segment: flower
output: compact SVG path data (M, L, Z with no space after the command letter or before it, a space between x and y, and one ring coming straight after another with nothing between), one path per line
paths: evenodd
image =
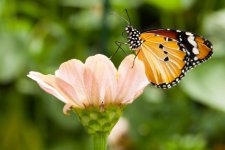
M128 133L129 131L129 124L127 120L126 119L126 118L121 117L113 128L108 138L108 141L110 149L120 150L127 149L132 149L131 146L133 146L130 138L129 137Z
M99 54L87 58L85 64L75 58L64 63L63 63L55 73L55 75L45 75L32 71L27 76L36 81L43 90L53 95L63 102L65 103L64 112L66 115L70 109L74 110L78 116L81 122L88 132L93 138L94 150L106 150L106 145L107 137L115 124L119 119L125 106L130 103L142 93L144 89L149 83L145 73L144 65L140 60L136 59L134 55L127 56L121 63L117 71L110 59L103 55Z
M31 79L35 80L44 91L53 95L66 104L64 109L65 114L70 108L78 108L83 109L90 106L102 108L104 109L104 107L111 104L124 105L131 103L143 92L143 89L150 83L145 75L145 71L143 63L140 60L136 59L133 67L134 55L130 55L125 58L120 65L118 71L110 60L110 59L103 55L98 54L87 58L84 64L80 61L76 59L73 59L63 63L55 73L55 75L44 75L38 72L31 71L28 75Z

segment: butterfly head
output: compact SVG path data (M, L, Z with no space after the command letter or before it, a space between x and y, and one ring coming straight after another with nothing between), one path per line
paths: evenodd
M130 45L130 49L132 50L136 50L141 46L142 42L141 38L140 40L140 35L141 33L136 29L135 29L130 25L128 25L125 29L126 33L127 31L128 37L128 44Z

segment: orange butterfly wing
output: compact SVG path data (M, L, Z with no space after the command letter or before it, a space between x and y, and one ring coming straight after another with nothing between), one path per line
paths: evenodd
M145 67L145 71L148 78L151 83L155 85L159 88L163 88L165 89L170 88L175 85L185 76L186 72L194 67L210 58L213 52L212 44L207 40L200 36L193 34L189 32L185 32L177 30L165 29L152 30L145 32L141 33L137 30L132 27L133 26L128 25L125 30L128 34L128 40L127 44L130 44L130 49L136 51L138 58L143 61Z
M157 35L153 33L146 33L148 32L140 34L140 38L141 38L143 42L139 49L140 51L138 54L138 58L143 61L143 62L145 66L146 74L148 78L151 82L159 87L165 88L169 88L178 83L179 81L181 76L184 76L182 70L186 70L185 69L186 64L184 60L186 59L186 54L183 47L180 46L176 40L174 40L170 39L170 41L166 41L166 37L164 36Z

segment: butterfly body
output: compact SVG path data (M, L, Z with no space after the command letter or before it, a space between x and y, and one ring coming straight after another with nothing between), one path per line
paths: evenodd
M138 58L143 61L145 67L145 71L149 81L157 87L165 89L170 88L174 86L185 76L186 72L193 68L197 65L205 61L212 56L212 45L209 41L202 37L189 32L179 31L181 30L163 29L151 30L141 33L130 25L129 25L124 29L128 34L128 42L130 49L136 51Z

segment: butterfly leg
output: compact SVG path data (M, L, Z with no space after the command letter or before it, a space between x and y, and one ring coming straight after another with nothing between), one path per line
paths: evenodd
M133 62L132 69L134 66L135 60L138 55L140 51L139 49L137 53L138 54L134 53L135 56Z
M123 45L127 45L127 43L125 42L121 42L117 41L115 42L118 47L117 52L120 48L126 56L127 55L128 55L123 49L121 46L123 43Z
M127 54L123 49L121 46L122 44L126 44L128 43L116 41L115 43L118 47L116 51L114 53L110 58L111 60L113 58L120 48L122 50L125 55L127 55Z

